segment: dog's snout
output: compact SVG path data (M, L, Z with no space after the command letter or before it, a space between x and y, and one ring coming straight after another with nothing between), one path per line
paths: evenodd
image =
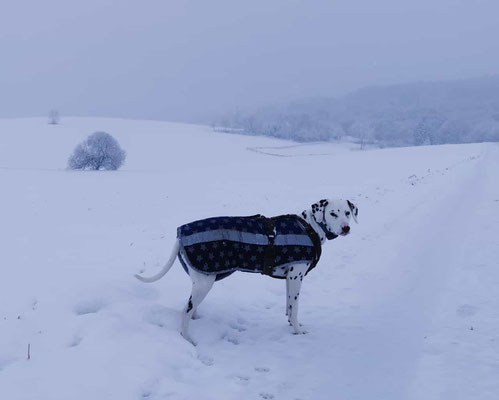
M343 226L342 228L342 232L344 233L348 233L350 231L350 227L348 226Z

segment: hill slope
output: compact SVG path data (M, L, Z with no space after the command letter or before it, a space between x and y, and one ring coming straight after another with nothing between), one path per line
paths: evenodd
M388 146L499 141L499 76L453 81L420 82L388 86L369 87L358 90L345 97L337 99L323 98L306 99L288 104L265 108L247 115L235 114L220 122L224 126L232 126L250 134L259 134L302 141L331 140L347 135L362 141Z
M0 151L2 275L0 282L0 398L28 400L87 399L329 399L333 398L434 399L496 399L499 392L497 377L499 274L497 269L499 226L499 148L494 144L451 145L358 152L329 144L309 148L275 140L215 133L204 127L144 121L68 118L60 126L47 126L44 120L0 120ZM132 278L136 272L155 273L166 260L178 225L200 218L218 215L277 214L300 211L322 197L348 197L360 207L359 225L353 226L351 235L325 244L320 264L304 281L299 315L309 334L293 336L284 316L284 282L257 275L240 273L218 283L200 308L201 318L192 322L192 335L199 343L194 348L178 334L180 312L189 296L190 281L177 263L163 280L148 286ZM63 169L73 147L95 130L104 130L116 137L129 155L125 166L117 172L76 172ZM31 358L26 360L28 344Z

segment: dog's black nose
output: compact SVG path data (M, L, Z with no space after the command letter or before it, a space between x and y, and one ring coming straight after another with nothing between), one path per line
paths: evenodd
M342 232L344 233L348 233L350 231L350 227L348 226L343 226L342 228Z

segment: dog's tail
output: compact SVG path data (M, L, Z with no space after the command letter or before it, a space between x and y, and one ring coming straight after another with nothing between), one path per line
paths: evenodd
M170 257L166 263L161 271L155 275L151 277L143 277L137 274L133 275L139 280L146 283L151 283L156 281L162 278L170 269L174 263L175 260L178 254L180 244L178 239L177 239L172 250Z

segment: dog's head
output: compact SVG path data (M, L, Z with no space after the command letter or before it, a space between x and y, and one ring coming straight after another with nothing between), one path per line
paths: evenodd
M357 224L358 213L358 209L350 200L334 199L324 199L312 205L312 214L314 219L325 232L328 239L333 239L340 235L345 236L349 234L350 230L350 221L353 219Z

